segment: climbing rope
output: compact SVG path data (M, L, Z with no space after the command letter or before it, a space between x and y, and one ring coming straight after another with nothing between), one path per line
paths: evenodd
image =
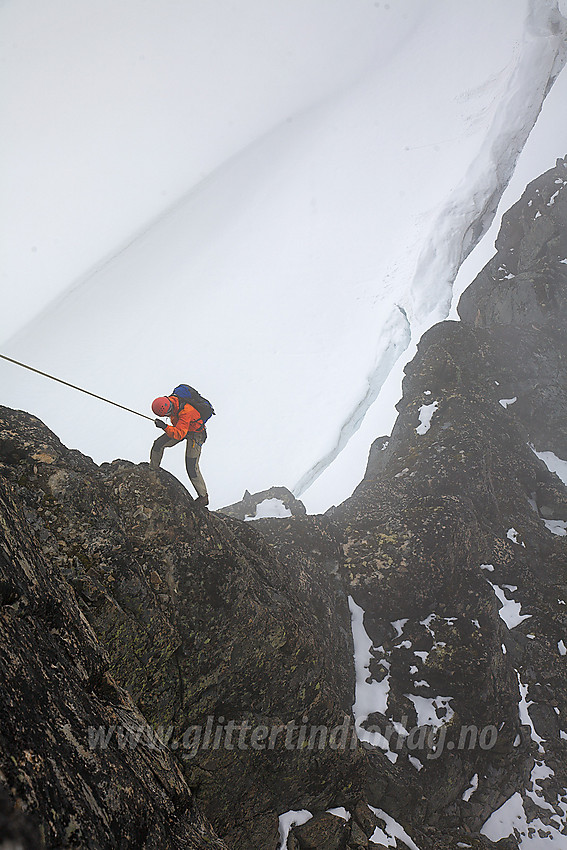
M153 418L143 414L96 394L77 386L37 369L1 354L0 353L0 358L7 361L67 386L122 409L149 420L153 422Z

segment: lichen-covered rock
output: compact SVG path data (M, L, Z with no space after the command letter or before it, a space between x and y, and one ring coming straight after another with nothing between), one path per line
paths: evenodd
M124 847L147 849L225 847L201 817L180 769L167 750L143 739L147 723L125 691L110 676L107 656L77 605L75 595L56 567L44 560L40 545L4 483L0 483L0 677L2 684L0 713L0 839L13 848ZM140 735L138 747L123 746L107 731L120 726Z
M460 300L461 323L445 322L426 332L406 373L397 421L390 438L375 441L365 477L351 498L328 515L344 532L345 573L354 601L364 609L364 626L373 644L369 669L373 681L388 681L387 706L367 721L383 729L393 722L412 730L392 739L396 763L427 800L427 813L416 833L427 847L430 826L437 831L434 846L454 847L452 831L460 827L477 834L492 812L518 792L526 817L525 833L543 831L559 841L567 832L567 667L565 650L567 586L567 490L542 457L561 468L556 456L567 459L567 337L564 327L567 298L567 164L563 160L534 183L506 217L497 244L499 252ZM410 806L400 798L382 807L405 823L415 823ZM470 747L462 737L467 727L476 738ZM487 839L479 835L470 846L482 846ZM479 740L490 729L494 741ZM432 737L419 737L429 726Z
M294 828L292 833L297 841L298 847L302 850L315 850L324 847L328 850L344 850L350 830L343 819L332 814L322 813L309 820L306 824Z
M251 524L195 509L184 487L166 471L152 472L147 465L118 461L99 467L66 448L34 417L0 408L0 463L26 507L27 517L53 567L74 589L81 611L109 656L109 673L127 690L149 723L167 736L203 809L226 839L242 848L271 847L277 841L278 812L289 808L285 801L302 798L308 806L326 808L341 794L353 804L364 786L369 760L363 749L345 753L326 747L319 752L317 736L310 745L312 727L331 730L350 720L353 697L352 641L346 596L336 564L331 572L316 561L280 557ZM299 738L301 727L308 729L304 745Z

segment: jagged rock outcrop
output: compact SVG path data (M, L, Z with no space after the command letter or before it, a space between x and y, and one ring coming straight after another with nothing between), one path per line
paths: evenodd
M348 501L331 512L332 520L345 530L346 573L354 600L364 609L364 625L373 643L371 677L383 680L386 667L389 687L386 711L369 718L380 726L405 717L413 730L427 721L439 726L437 752L414 746L410 736L402 739L397 764L406 759L427 802L425 822L443 829L461 826L478 832L491 813L517 793L518 831L567 841L567 537L567 490L534 449L567 458L567 337L565 330L567 283L567 162L560 159L555 167L533 183L504 220L497 255L463 296L459 309L463 322L444 322L425 333L413 362L407 366L397 422L390 439L377 441L363 482ZM458 740L464 726L496 730L493 747L460 748ZM487 834L499 835L493 823Z
M274 486L263 491L253 494L246 490L241 501L219 509L219 512L235 518L243 520L259 518L258 507L266 505L268 508L268 516L279 515L301 516L306 514L306 509L302 502L294 497L292 493L285 487Z
M426 333L406 373L393 434L374 441L363 481L347 501L322 516L308 516L278 488L251 496L217 514L196 509L183 486L167 473L121 460L99 466L63 446L43 424L28 414L0 408L0 471L5 482L0 623L6 686L0 728L0 828L31 848L41 830L45 847L120 846L119 834L133 847L221 846L197 810L198 805L228 846L244 850L277 850L279 824L294 824L293 810L302 815L287 837L288 850L351 850L399 845L428 850L513 850L533 836L567 846L567 462L567 334L567 163L563 160L533 183L504 219L496 256L462 297L459 322L443 322ZM285 497L291 516L241 520L266 499ZM88 748L88 727L109 727L118 728L106 750ZM94 811L100 816L91 845L85 839Z
M29 415L0 408L0 460L3 474L25 507L27 522L62 586L73 588L80 609L108 656L108 671L131 696L151 728L158 730L173 750L205 813L230 844L241 848L272 847L277 843L278 815L285 801L302 800L317 808L357 800L366 781L369 759L362 750L345 755L330 748L314 753L296 742L302 726L336 728L349 716L353 699L352 641L347 600L339 576L301 558L277 561L272 548L252 525L196 509L185 488L167 472L122 461L97 467L91 460L65 448L43 424Z
M127 847L160 850L167 848L226 848L198 811L183 774L167 749L146 738L147 722L128 695L109 674L109 660L78 606L76 596L55 565L44 559L39 540L31 533L22 508L17 506L4 482L0 482L0 647L0 783L0 839L2 847L35 850L41 847ZM90 747L97 730L121 726L140 738L137 748L121 747L118 738L111 737L103 748Z
M496 256L460 300L461 322L443 322L424 335L414 361L407 366L397 422L391 436L377 439L371 449L365 477L350 499L321 518L305 518L313 530L324 525L327 538L325 562L337 564L353 599L363 612L363 625L372 645L368 666L361 674L377 687L376 708L361 726L393 736L380 743L405 786L405 795L385 790L382 808L407 827L419 847L485 846L479 831L498 807L507 827L488 824L485 831L508 847L517 847L516 837L548 837L567 844L567 537L567 490L552 469L567 455L567 338L565 329L567 286L567 162L559 159L555 167L533 183L504 220ZM293 553L297 519L257 521L256 525L280 553ZM291 831L298 841L316 827L310 822ZM321 546L312 546L311 559L320 558Z

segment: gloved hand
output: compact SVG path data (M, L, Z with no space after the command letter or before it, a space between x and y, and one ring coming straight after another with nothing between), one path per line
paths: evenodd
M164 430L167 428L167 424L161 420L157 418L154 421L156 427L161 429Z

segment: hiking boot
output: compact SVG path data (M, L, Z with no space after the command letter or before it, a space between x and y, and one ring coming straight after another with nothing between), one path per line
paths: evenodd
M209 499L207 494L207 496L198 496L194 501L195 508L196 507L207 507L209 503Z

